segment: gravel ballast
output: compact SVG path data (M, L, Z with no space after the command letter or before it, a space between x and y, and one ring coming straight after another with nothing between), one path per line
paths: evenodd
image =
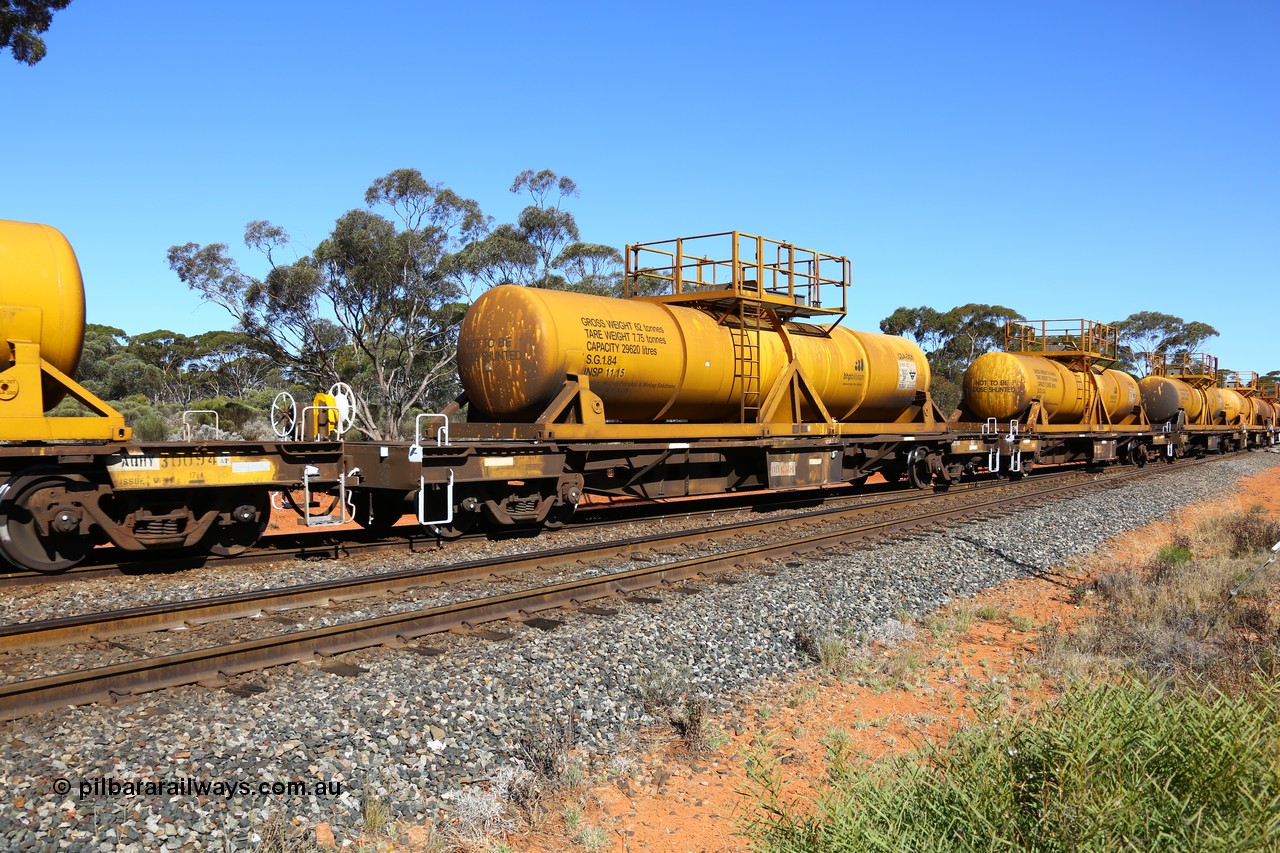
M697 594L642 593L658 603L604 602L614 617L556 610L542 615L563 623L552 630L506 621L489 626L507 639L446 635L427 637L403 649L372 649L341 656L341 665L306 663L245 675L227 689L197 686L153 693L121 706L66 709L2 724L0 778L7 795L0 807L0 849L221 850L253 846L273 820L308 827L327 821L339 839L354 839L360 833L362 802L385 802L395 819L426 820L512 760L522 734L573 717L576 743L587 757L605 759L633 736L644 719L640 685L668 677L723 706L762 681L810 666L795 645L795 628L805 625L877 633L903 615L921 615L961 595L1072 562L1111 537L1234 487L1236 478L1260 473L1280 462L1276 454L1250 452L988 520L928 532L854 551L792 560L734 574L735 585L699 581Z

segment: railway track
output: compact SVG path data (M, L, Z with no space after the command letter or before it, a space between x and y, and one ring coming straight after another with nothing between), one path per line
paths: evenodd
M0 687L0 718L11 719L64 705L115 700L123 696L190 683L216 683L248 671L385 644L406 644L421 636L501 619L526 618L546 609L574 606L772 560L784 559L923 527L1026 507L1030 503L1117 484L1180 469L1149 469L1059 484L1027 481L987 486L980 495L918 494L860 506L827 508L789 518L742 522L703 531L685 531L586 547L545 551L514 559L508 557L194 601L16 625L0 630L0 650L58 645L175 628L386 593L427 585L604 560L628 559L647 552L669 551L687 544L740 539L765 532L785 540L741 547L726 551L410 611L114 665L15 682ZM804 535L804 526L836 526Z

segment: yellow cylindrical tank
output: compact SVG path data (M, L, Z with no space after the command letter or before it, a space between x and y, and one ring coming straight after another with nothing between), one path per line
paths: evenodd
M1250 419L1249 423L1253 426L1262 427L1275 424L1276 418L1276 407L1268 400L1256 396L1248 398L1250 406Z
M1142 398L1150 423L1165 423L1174 420L1179 409L1185 410L1187 422L1196 423L1204 408L1204 398L1198 389L1178 379L1162 376L1151 375L1143 378L1139 383Z
M1085 375L1055 360L1021 353L991 352L978 357L967 369L963 379L963 393L965 404L974 415L983 420L994 417L999 421L1010 420L1025 413L1034 400L1039 399L1049 423L1078 423L1085 415L1088 381ZM1095 369L1094 373L1103 406L1112 422L1118 422L1130 415L1140 399L1138 384L1133 377L1120 371Z
M474 409L495 420L520 422L536 418L561 390L566 373L584 368L592 390L604 400L607 418L629 422L737 420L743 384L735 369L735 333L702 311L667 304L506 285L487 290L470 308L461 327L458 349L460 379ZM867 421L893 420L912 404L917 391L929 388L929 367L922 350L906 339L837 327L830 336L791 334L790 339L803 370L834 419ZM788 362L783 339L774 331L761 331L759 338L759 392L765 396Z
M1225 419L1227 414L1227 402L1224 397L1223 390L1215 387L1199 388L1204 400L1203 418L1198 422L1210 424L1219 424L1228 423Z
M66 375L74 377L82 350L85 326L85 304L83 283L77 259L69 243L62 233L48 225L0 220L0 371L10 366L9 340L33 341L39 344L41 357ZM45 379L43 401L46 409L52 408L64 395L64 388Z
M1249 412L1249 405L1246 397L1233 389L1217 389L1222 396L1223 402L1224 423L1228 425L1234 425L1240 422L1241 415L1247 416Z

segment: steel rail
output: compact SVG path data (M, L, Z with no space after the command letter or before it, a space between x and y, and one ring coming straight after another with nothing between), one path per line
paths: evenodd
M696 558L440 606L144 660L51 676L0 686L0 719L8 720L62 706L112 700L126 695L199 682L218 682L249 671L381 645L400 645L426 635L632 592L760 562L838 547L852 541L1007 508L1024 508L1030 499L1039 500L1072 492L1083 492L1107 483L1092 481L1048 488L1033 495L1018 494L897 519Z
M0 652L37 647L48 647L134 634L175 629L274 612L318 606L421 587L547 569L591 561L625 559L637 553L686 544L691 541L710 542L776 529L780 526L803 526L818 522L838 522L864 514L933 501L951 494L916 493L850 506L826 507L780 519L749 520L694 531L683 530L588 545L538 551L520 556L508 555L456 564L410 568L397 571L198 599L185 602L172 602L0 626ZM990 484L986 489L1026 486L1026 482Z

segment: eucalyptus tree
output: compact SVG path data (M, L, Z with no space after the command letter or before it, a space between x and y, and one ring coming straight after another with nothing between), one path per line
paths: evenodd
M41 35L47 31L52 22L53 12L65 9L71 0L0 0L0 50L8 48L16 61L29 65L35 65L45 57L47 48Z
M457 328L463 312L465 270L458 253L487 233L490 223L475 200L464 198L443 184L426 180L417 169L398 169L374 181L365 194L365 208L347 211L315 249L291 262L276 261L292 245L285 229L261 220L247 224L243 242L266 258L266 272L255 276L243 271L223 243L189 243L168 249L169 265L183 282L205 300L227 309L253 349L284 368L292 379L323 387L337 381L347 381L356 391L355 424L373 440L395 440L414 409L443 402L428 397L449 387Z
M530 203L522 209L515 223L502 223L463 253L462 259L476 282L485 287L506 283L534 287L616 295L621 279L622 257L615 247L582 241L576 218L565 207L567 200L580 195L573 179L545 170L525 170L516 176L509 189L512 193L528 195Z
M161 368L145 360L138 350L130 346L130 338L122 329L92 323L86 325L83 348L76 378L90 391L104 400L121 400L132 395L145 394L158 403L156 392L164 380Z
M931 367L933 396L939 407L948 412L959 402L962 377L969 364L981 354L1003 346L1005 325L1008 321L1025 319L1020 313L1004 306L979 303L969 303L943 312L928 306L898 308L879 324L883 333L910 337L924 350Z
M1148 356L1161 352L1169 361L1181 354L1199 351L1206 342L1219 334L1212 326L1200 321L1188 321L1176 316L1154 311L1143 311L1131 314L1123 320L1113 321L1110 325L1117 327L1121 358L1136 372L1146 374L1148 367Z
M256 352L249 337L239 332L218 330L208 332L192 337L197 349L188 365L188 370L199 376L208 393L218 397L237 398L248 398L272 388L278 388L284 384L284 378L272 360Z

